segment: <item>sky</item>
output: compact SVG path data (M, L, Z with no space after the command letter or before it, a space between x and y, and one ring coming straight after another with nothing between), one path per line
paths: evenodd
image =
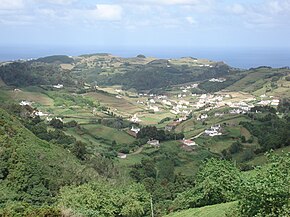
M79 0L0 0L0 47L25 46L64 47L75 46L112 48L116 47L137 48L156 48L169 47L184 48L205 47L228 48L251 47L290 48L290 0L87 0L83 1Z

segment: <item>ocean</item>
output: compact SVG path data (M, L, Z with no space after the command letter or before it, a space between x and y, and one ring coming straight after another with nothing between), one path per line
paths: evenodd
M117 56L126 57L133 57L143 53L144 55L159 58L178 58L192 56L190 57L209 59L215 61L222 61L233 67L245 69L262 66L269 66L275 68L290 66L290 48L230 48L171 48L167 47L157 48L132 48L124 47L116 48L94 47L32 47L0 47L0 61L36 58L45 56L62 54L71 56L75 56L83 54L98 53L110 53Z

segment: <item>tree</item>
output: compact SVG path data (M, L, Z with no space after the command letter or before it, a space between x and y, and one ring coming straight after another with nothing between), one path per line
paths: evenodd
M50 125L55 128L58 129L63 129L64 125L62 121L58 119L54 118L50 121Z
M277 108L278 111L282 113L289 113L290 103L290 98L282 98L279 103L278 107Z
M232 155L233 154L237 153L242 150L242 144L238 141L233 143L232 144L229 149L229 151Z
M75 156L81 160L85 160L86 158L87 151L86 150L86 146L83 142L79 141L78 141L74 144L73 148L72 152L73 152Z

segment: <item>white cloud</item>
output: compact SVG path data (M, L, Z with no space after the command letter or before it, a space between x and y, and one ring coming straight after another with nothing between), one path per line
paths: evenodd
M23 0L0 0L0 10L13 10L20 9L24 7L24 3Z
M68 5L78 0L34 0L37 2L44 3L48 3L58 5Z
M200 4L204 1L200 0L124 0L122 1L126 3L137 4L141 4L158 5L195 5Z
M234 4L228 7L228 10L233 13L236 14L241 14L245 13L245 9L243 5L239 4L235 3L237 4Z
M87 18L95 20L103 20L112 21L121 20L122 18L123 9L120 5L112 4L97 4L95 9L82 11L85 13L87 17Z
M192 25L196 25L197 23L197 22L193 17L189 16L187 17L186 18L187 22L191 24Z
M290 0L270 0L272 1L268 1L266 5L267 11L268 9L271 13L276 14L281 13L285 13L290 11Z

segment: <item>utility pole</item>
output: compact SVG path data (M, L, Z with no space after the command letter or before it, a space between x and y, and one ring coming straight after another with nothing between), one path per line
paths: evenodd
M154 217L153 203L152 196L150 200L151 206L151 216Z

